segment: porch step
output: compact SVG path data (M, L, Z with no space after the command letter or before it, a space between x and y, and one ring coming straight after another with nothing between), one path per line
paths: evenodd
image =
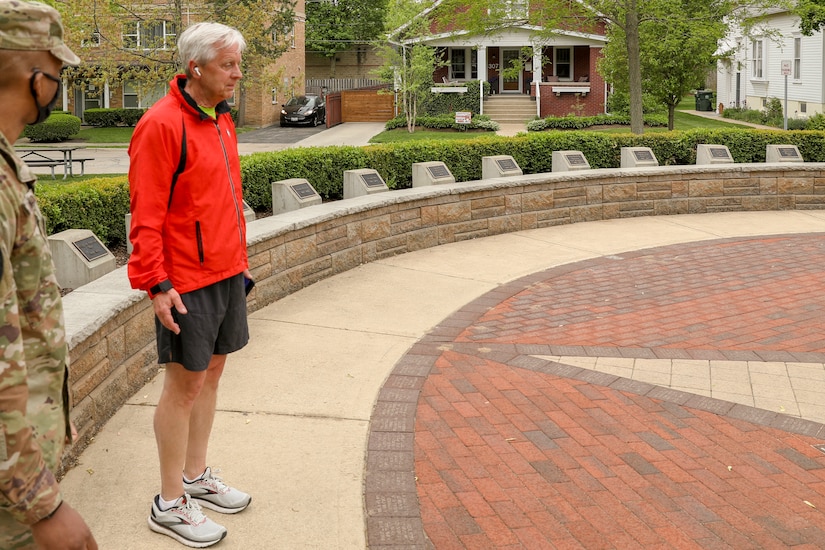
M516 95L510 96L502 94L488 96L484 101L484 114L488 115L493 120L501 124L525 123L536 117L536 106L535 102L531 97L524 95Z

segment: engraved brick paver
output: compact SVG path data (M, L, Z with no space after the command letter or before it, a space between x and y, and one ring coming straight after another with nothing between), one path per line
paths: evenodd
M611 357L687 359L764 362L767 376L772 362L825 362L825 296L822 272L825 265L825 235L815 234L700 242L627 253L558 267L499 287L446 320L402 359L379 397L371 427L366 489L368 541L380 548L749 548L822 547L825 541L825 453L814 446L825 442L825 426L803 419L567 365L541 357Z

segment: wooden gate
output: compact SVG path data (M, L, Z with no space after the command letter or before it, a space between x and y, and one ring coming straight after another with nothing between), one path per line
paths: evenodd
M394 95L391 90L361 89L359 90L346 90L341 92L341 106L342 122L386 122L394 117Z

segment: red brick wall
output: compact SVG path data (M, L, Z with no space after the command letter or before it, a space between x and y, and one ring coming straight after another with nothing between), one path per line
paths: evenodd
M571 115L592 116L604 113L605 91L605 86L603 78L596 70L596 65L602 54L600 48L590 48L590 54L587 58L583 54L577 56L589 60L587 65L581 65L574 59L575 66L574 73L575 79L589 73L590 92L585 96L573 93L562 93L557 96L551 90L554 83L543 83L541 89L541 117ZM535 96L535 86L531 86L531 95Z

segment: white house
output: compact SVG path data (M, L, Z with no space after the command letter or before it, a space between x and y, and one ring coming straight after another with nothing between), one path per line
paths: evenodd
M756 31L749 37L740 31L731 32L719 49L730 54L729 58L719 61L717 65L717 102L726 107L747 107L753 109L762 109L770 98L776 98L784 102L787 81L788 118L806 118L817 113L825 112L825 77L823 73L823 64L825 57L825 35L819 31L811 36L803 36L799 29L799 17L785 10L775 10L767 14L762 32Z

